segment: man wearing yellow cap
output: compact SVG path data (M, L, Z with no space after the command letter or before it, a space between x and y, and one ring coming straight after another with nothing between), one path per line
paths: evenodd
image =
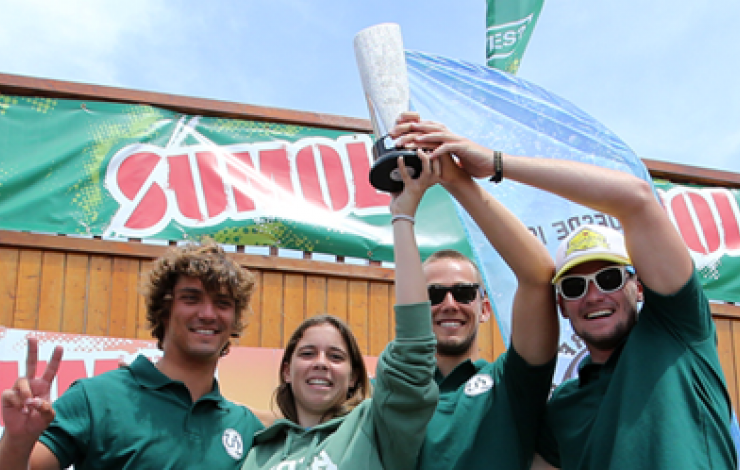
M692 260L683 241L655 197L649 183L626 173L571 161L516 156L495 152L454 134L436 122L409 122L401 146L435 148L433 157L453 153L464 169L474 177L507 178L542 189L617 218L623 227L624 235L603 226L583 226L563 241L557 253L554 282L561 314L570 321L574 330L583 338L590 354L580 365L578 377L559 386L550 399L537 450L552 467L588 470L737 469L737 459L730 431L732 410L718 356L715 329L707 300L695 274ZM549 468L540 458L539 465Z

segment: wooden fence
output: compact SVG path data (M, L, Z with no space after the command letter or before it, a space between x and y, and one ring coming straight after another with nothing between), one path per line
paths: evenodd
M147 272L152 260L164 253L166 247L134 243L0 231L0 325L13 328L78 333L116 337L150 339L140 287L141 274ZM329 313L345 319L354 331L365 355L378 355L393 335L393 270L386 267L235 253L235 258L257 276L257 289L252 300L250 322L243 335L234 343L245 346L281 348L289 335L303 319L319 313ZM491 321L482 332L482 356L491 360L505 349L495 321Z
M148 272L152 260L164 253L167 247L133 243L0 231L0 325L12 328L76 333L114 337L152 339L146 322L143 298L140 293L141 274ZM393 269L377 266L365 266L313 260L306 253L306 259L292 259L275 256L234 253L235 258L257 276L257 288L252 300L250 321L241 338L234 343L243 346L282 348L289 335L303 319L319 313L330 313L346 320L356 334L364 355L378 355L393 335ZM740 372L740 307L729 304L712 304L718 332L720 357L734 404L739 405ZM505 350L504 341L496 323L493 319L483 326L480 333L480 356L491 361Z

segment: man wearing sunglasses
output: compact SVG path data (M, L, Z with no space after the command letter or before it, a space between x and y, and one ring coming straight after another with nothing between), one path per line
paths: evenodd
M560 310L584 340L590 354L580 366L578 378L565 382L556 390L548 404L546 420L537 449L552 467L589 470L630 469L660 470L737 469L737 460L730 430L732 410L718 356L715 329L708 304L686 246L653 193L649 183L626 173L571 161L516 156L495 152L454 134L438 123L416 122L407 129L417 147L434 148L432 159L454 153L462 167L474 177L506 178L537 187L617 218L623 227L624 237L611 229L602 226L580 228L563 240L557 252L555 282ZM539 459L540 468L552 468Z
M424 273L432 308L433 327L437 341L437 369L435 378L440 390L439 404L429 425L417 468L424 470L528 469L533 457L537 425L542 416L551 387L558 339L558 323L553 290L550 282L554 273L554 263L546 249L512 213L485 191L462 169L455 164L449 154L439 159L441 184L464 207L517 278L518 286L514 296L512 316L512 333L509 350L492 363L478 358L478 334L480 325L490 320L493 308L483 288L481 274L473 261L455 250L443 250L431 255L424 263ZM405 113L391 133L402 142L409 139L405 122L418 122L418 114Z

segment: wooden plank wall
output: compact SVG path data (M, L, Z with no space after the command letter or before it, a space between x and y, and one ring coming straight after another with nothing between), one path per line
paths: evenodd
M75 333L128 338L151 339L147 326L143 299L139 290L141 274L149 271L152 260L164 253L166 247L133 243L0 231L0 325L11 328ZM361 266L302 259L295 259L235 253L235 257L256 275L258 287L252 301L249 324L235 344L255 347L282 348L290 334L303 319L319 313L330 313L346 320L356 334L364 354L377 356L393 335L393 269L376 266ZM718 335L720 357L734 406L740 410L740 305L712 304ZM480 329L480 356L491 361L506 349L496 322L492 320Z
M736 411L740 412L740 306L725 304L713 304L712 309L717 332L719 356L725 376L729 393L733 404Z
M140 276L149 270L153 259L164 253L166 247L133 243L0 231L0 325L12 328L76 333L115 337L151 339L147 325L143 298L140 293ZM329 313L344 319L354 331L364 354L378 355L393 335L393 269L376 266L362 266L311 260L234 253L237 260L255 274L258 286L252 301L248 327L236 344L257 347L282 348L295 327L305 318L322 313ZM504 344L495 321L491 321L481 331L481 357L492 359L504 351Z
M116 242L4 231L0 231L0 318L0 325L12 328L67 332L116 337L151 339L147 326L143 298L140 294L141 274L149 271L152 260L164 253L166 247L127 242ZM356 335L365 354L378 355L393 334L392 309L394 298L392 269L372 265L361 266L320 261L234 253L235 258L255 274L258 286L252 300L248 327L235 344L258 347L281 348L294 329L303 319L319 313L330 313L347 321Z

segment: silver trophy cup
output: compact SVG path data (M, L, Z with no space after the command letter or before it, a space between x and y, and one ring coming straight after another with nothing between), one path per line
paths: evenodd
M372 151L374 160L370 173L370 183L379 190L390 192L397 192L403 190L403 183L397 161L398 157L403 157L405 165L412 178L418 177L422 169L421 161L415 151L395 147L395 143L388 133L401 113L409 110L409 90L405 58L401 33L399 25L390 23L370 27L361 31L355 36L354 45L356 59L370 113L373 130L376 138Z

